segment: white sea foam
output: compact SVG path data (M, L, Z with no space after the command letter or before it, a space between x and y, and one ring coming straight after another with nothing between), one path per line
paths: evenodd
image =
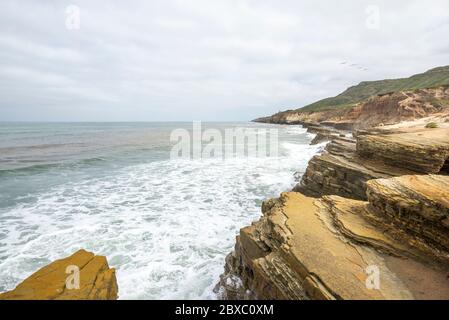
M285 130L287 134L292 134L296 135L305 134L307 132L307 128L305 128L301 126L291 126L286 129Z
M283 143L284 155L276 158L243 158L220 160L167 160L126 167L113 175L87 179L58 186L39 195L36 201L14 207L3 214L0 229L0 234L4 234L0 254L7 257L0 265L0 289L10 289L37 269L53 260L69 255L80 247L108 257L109 264L117 269L120 299L174 299L215 298L212 289L223 270L225 256L232 250L238 230L260 217L260 201L291 188L294 184L293 175L294 171L304 171L308 160L322 147L291 143ZM304 134L304 129L297 128L294 134Z

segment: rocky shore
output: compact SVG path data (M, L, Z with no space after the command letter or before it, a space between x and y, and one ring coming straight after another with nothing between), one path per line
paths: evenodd
M226 257L225 269L215 290L222 299L449 299L449 115L445 108L416 116L417 110L429 110L433 107L417 102L416 95L406 97L407 105L414 108L405 108L402 98L395 94L370 99L370 104L390 105L375 114L380 116L370 120L369 124L385 122L382 112L386 113L393 124L376 126L364 125L357 119L365 119L368 115L361 114L351 121L344 120L345 125L336 125L326 121L320 124L307 122L311 119L285 118L282 123L300 123L330 142L323 153L313 157L297 186L290 192L283 193L279 198L265 201L262 206L263 216L251 225L242 229L236 239L235 250ZM434 95L446 95L448 90L439 88L424 92ZM352 127L354 135L347 135L339 131ZM280 123L278 117L269 120ZM410 112L413 119L404 116ZM426 123L436 123L430 128ZM400 105L403 113L397 112ZM366 109L368 105L356 107Z
M262 206L262 218L241 230L236 239L235 249L226 258L224 271L214 291L223 299L449 299L449 102L449 86L405 92L396 92L373 97L352 107L320 112L284 112L256 121L304 126L316 135L311 144L328 142L323 152L313 157L293 190L284 193L278 198L265 201ZM55 261L34 273L12 290L0 294L0 300L114 300L118 298L118 288L114 269L109 266L106 258L80 249L69 257Z

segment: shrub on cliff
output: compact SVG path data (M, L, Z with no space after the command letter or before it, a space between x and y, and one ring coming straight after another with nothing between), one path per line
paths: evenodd
M438 128L438 124L434 122L431 122L426 124L425 128Z

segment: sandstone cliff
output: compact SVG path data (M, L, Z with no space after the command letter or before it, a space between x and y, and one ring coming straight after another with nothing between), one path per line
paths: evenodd
M393 166L410 169L416 172L425 173L437 173L441 171L447 159L449 159L449 132L448 128L428 129L424 128L422 129L405 132L381 134L383 133L371 134L360 134L357 138L357 153L367 158L375 158L383 161L383 162Z
M226 259L225 270L215 291L223 299L449 299L449 125L444 115L409 122L357 131L354 138L333 136L325 151L311 160L300 182L292 192L282 194L280 198L263 202L261 220L241 230L236 240L235 250ZM438 121L437 128L426 128L424 124L431 120Z
M55 261L39 270L26 279L13 290L0 294L0 300L115 300L118 296L118 288L115 273L115 269L109 267L105 256L98 256L84 250L80 250L69 257ZM79 270L79 274L75 275L76 270Z
M372 180L367 183L367 190L368 200L373 206L387 224L394 225L399 229L425 240L425 242L443 252L449 250L449 176L441 175L420 175L416 176L403 176L385 180L385 179Z
M406 188L391 188L392 180L373 180L372 184L383 188L370 188L370 202L346 199L338 196L326 196L317 200L295 192L283 193L280 198L267 201L262 207L263 217L251 226L242 229L237 239L235 251L227 257L225 271L217 288L218 293L225 299L449 299L449 254L445 247L447 239L439 237L449 231L446 225L448 202L441 199L441 194L449 194L449 177L428 177L426 181L436 191L420 194L434 211L439 207L435 204L444 206L438 225L439 231L434 233L429 229L436 246L427 244L426 234L409 228L401 229L401 222L394 229L388 222L390 218L400 220L403 210L415 210L416 202L404 203L399 199L408 198ZM400 182L412 189L414 175ZM385 205L383 200L389 193L396 205ZM378 287L375 280L371 283L373 275L378 277Z
M414 122L410 122L408 127L383 127L370 129L357 132L355 139L335 137L325 148L325 152L312 158L300 182L294 190L310 196L334 195L363 200L367 198L366 191L366 184L367 180L414 174L433 173L449 173L448 167L449 163L449 123L440 121L438 129L427 128L422 124L416 127Z
M353 105L322 111L309 111L293 110L281 112L271 116L257 119L254 121L259 122L286 124L319 123L337 128L346 130L367 128L379 125L392 124L404 121L427 117L434 114L449 114L449 86L443 86L438 88L423 89L412 91L402 91L390 93L372 97L362 102Z

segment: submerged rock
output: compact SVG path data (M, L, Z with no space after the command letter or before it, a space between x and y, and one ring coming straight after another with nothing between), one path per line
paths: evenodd
M114 268L109 268L107 260L104 256L97 256L90 252L84 250L80 250L69 257L55 261L39 270L26 279L13 290L0 294L0 300L114 300L118 298L118 288Z

